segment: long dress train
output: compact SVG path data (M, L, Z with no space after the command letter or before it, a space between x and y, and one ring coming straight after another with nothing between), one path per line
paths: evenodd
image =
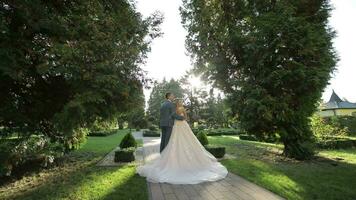
M164 182L174 184L195 184L207 181L214 181L225 178L228 172L224 166L218 162L216 158L203 147L190 128L188 123L185 121L175 120L175 122L169 142L159 156L145 164L137 167L137 173L147 178L148 181L153 182Z

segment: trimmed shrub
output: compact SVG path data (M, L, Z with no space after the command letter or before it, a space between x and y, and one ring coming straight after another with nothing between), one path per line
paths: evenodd
M130 148L126 148L115 151L115 155L114 160L116 162L130 162L135 160L135 148L133 147L128 147Z
M97 131L89 132L88 136L96 136L103 137L111 135L117 133L117 129L112 130L102 131Z
M137 147L137 143L135 139L131 133L132 132L130 132L126 134L122 140L119 145L121 149L132 147L136 148Z
M200 132L196 135L197 138L203 146L208 145L209 142L208 141L207 135L203 132L202 131Z
M193 128L191 129L195 136L196 135L197 135L199 131L199 129L197 128Z
M252 135L239 135L240 140L256 141L257 141L256 137Z
M145 130L143 133L143 137L160 137L160 133L156 131Z
M221 158L225 155L226 149L225 151L225 147L221 147L209 146L205 146L205 149L208 151L217 158Z
M158 129L158 127L154 125L150 125L149 128L150 131L157 131Z
M228 135L238 135L240 133L238 129L228 128L221 128L217 129L210 129L207 133L208 136L213 136Z
M356 139L342 138L329 138L329 139L322 141L317 142L317 147L324 149L344 149L356 147Z

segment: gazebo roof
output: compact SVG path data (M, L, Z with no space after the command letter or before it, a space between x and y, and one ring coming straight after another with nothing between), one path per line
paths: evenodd
M322 111L323 110L333 109L346 108L346 109L355 108L356 110L356 103L353 103L346 100L345 101L340 98L335 92L333 89L333 92L331 96L329 101L323 105Z
M336 94L334 90L332 92L331 98L330 96L329 102L342 102L341 98Z

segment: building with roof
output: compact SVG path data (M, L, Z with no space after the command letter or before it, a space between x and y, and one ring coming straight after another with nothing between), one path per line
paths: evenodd
M319 115L323 117L338 116L356 116L356 103L353 103L346 100L347 99L343 100L335 93L334 89L333 91L329 101L325 103L321 104L320 108L319 106L320 112L319 110Z

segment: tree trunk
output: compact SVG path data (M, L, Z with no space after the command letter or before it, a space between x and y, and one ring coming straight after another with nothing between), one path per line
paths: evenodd
M289 129L286 133L282 134L281 138L283 142L284 146L283 155L290 158L294 158L298 160L306 160L311 158L314 154L311 141L310 140L303 137L300 132Z

